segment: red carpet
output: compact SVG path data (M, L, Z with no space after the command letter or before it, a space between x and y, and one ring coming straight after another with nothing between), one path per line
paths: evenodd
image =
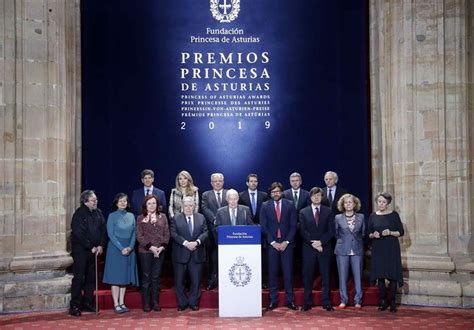
M118 315L109 310L102 311L98 316L88 313L78 318L67 315L65 311L42 313L30 313L0 316L0 329L7 329L108 329L243 329L347 329L358 329L362 328L379 329L474 329L474 310L470 310L439 308L428 308L405 306L400 306L399 311L393 314L388 312L378 312L375 307L365 307L360 310L349 308L332 312L327 312L318 307L306 312L292 311L282 307L270 312L265 312L262 318L219 318L217 309L202 309L196 312L190 311L178 312L174 309L165 309L160 312L145 313L140 310L133 310L129 313Z

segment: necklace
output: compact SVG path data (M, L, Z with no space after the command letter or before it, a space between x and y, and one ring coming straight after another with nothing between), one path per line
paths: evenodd
M356 214L354 213L353 213L350 215L345 214L346 218L351 218Z

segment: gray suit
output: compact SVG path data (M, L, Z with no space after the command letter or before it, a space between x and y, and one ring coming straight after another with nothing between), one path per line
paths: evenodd
M363 266L363 258L364 252L363 243L363 239L365 235L365 226L364 215L356 212L354 229L351 231L348 225L346 217L344 214L340 214L336 215L335 220L336 244L335 251L339 276L339 283L341 303L348 304L347 283L349 270L349 266L351 267L353 275L355 288L355 304L361 304L362 296L362 289L361 278Z
M172 259L174 267L175 279L175 287L178 304L181 308L188 305L194 306L198 306L200 295L200 290L199 286L201 278L202 266L206 259L206 250L204 244L208 236L208 232L204 216L198 213L193 213L193 232L191 236L186 217L183 213L178 213L171 222L170 231L173 244L172 249ZM195 251L191 251L182 244L186 241L198 241L202 242ZM189 300L184 293L184 279L186 272L190 275L190 283Z
M251 212L248 206L238 205L236 215L236 225L252 225L254 224L251 217ZM226 225L232 225L229 210L229 206L220 207L217 212L215 227Z

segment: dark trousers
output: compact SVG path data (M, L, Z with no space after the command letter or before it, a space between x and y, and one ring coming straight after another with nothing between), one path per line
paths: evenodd
M84 291L83 303L89 305L93 306L93 294L95 286L95 258L93 253L87 251L73 252L72 251L73 265L73 276L71 288L71 297L70 306L73 307L81 308L81 292Z
M379 294L379 300L381 305L386 303L387 299L386 295L387 295L385 284L385 279L383 278L379 278L377 282L378 282ZM390 295L391 301L391 306L395 306L396 302L397 286L397 281L395 280L389 280Z
M181 307L189 305L192 306L198 306L201 293L200 290L200 283L202 271L202 263L196 263L191 260L187 263L181 263L173 262L175 278L175 284L176 296L178 304ZM190 284L189 296L185 295L184 280L186 274L189 274Z
M322 300L323 306L331 304L330 297L330 266L332 255L323 254L315 250L313 251L306 251L303 255L303 272L304 276L303 280L304 288L304 305L313 305L312 293L314 278L316 267L318 267L321 275L322 283Z
M284 283L286 304L290 303L294 303L293 278L293 247L289 246L282 252L278 251L270 245L268 245L268 285L270 293L270 303L278 303L278 282L280 267L282 271Z
M218 255L217 238L217 234L213 226L213 230L209 230L209 233L207 247L207 255L209 256L208 267L208 285L217 285L218 269Z
M148 306L152 307L158 305L159 299L160 280L163 262L165 257L165 253L161 253L159 258L155 258L153 253L138 253L141 269L141 291L143 306ZM149 302L151 297L151 303Z

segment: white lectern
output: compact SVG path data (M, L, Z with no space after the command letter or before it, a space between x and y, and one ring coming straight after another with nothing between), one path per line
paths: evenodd
M261 269L261 231L260 226L220 226L217 228L218 236L219 301L219 317L262 317L262 312Z

